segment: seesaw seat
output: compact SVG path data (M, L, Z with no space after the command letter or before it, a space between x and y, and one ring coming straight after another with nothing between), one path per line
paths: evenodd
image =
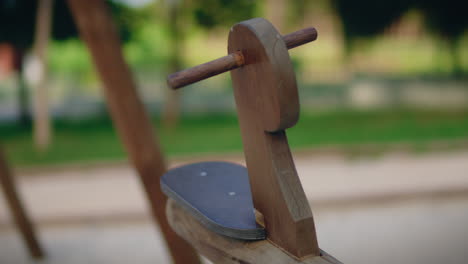
M163 192L193 214L204 226L217 233L233 238L245 240L255 240L266 239L265 230L256 223L254 210L247 169L243 166L236 164L225 162L200 162L179 167L172 169L162 176L161 181L161 187Z

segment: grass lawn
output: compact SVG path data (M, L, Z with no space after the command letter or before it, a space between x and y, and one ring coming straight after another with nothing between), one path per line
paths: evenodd
M407 143L413 146L423 146L435 141L446 140L468 140L468 110L462 111L417 111L401 110L395 111L384 110L371 112L349 111L340 111L319 113L315 114L303 113L298 124L287 131L290 143L293 148L309 148L332 145L339 148L344 148L366 144L384 145L398 143ZM109 120L105 118L100 119L81 121L55 121L54 126L54 139L49 151L42 153L36 152L33 146L31 131L14 125L0 125L0 139L5 147L9 158L15 166L26 166L45 165L74 162L89 162L105 160L121 160L125 158L125 153ZM236 115L230 115L184 116L178 128L172 130L158 129L158 133L165 152L170 156L203 153L242 151L242 145ZM160 127L159 120L154 120L155 127Z

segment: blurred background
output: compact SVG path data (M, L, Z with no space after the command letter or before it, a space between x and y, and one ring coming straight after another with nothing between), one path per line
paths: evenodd
M167 74L226 55L228 31L234 23L254 17L268 18L283 35L308 26L316 27L319 33L317 41L290 51L299 86L301 113L299 124L288 130L289 141L297 161L298 170L314 212L322 248L346 263L468 263L468 21L466 1L404 0L387 1L305 0L238 0L115 0L108 3L120 33L124 53L171 166L195 160L222 159L243 162L242 146L229 74L221 75L172 93L165 84ZM0 141L16 174L27 206L43 233L44 242L56 257L48 260L52 263L83 263L82 252L94 252L84 258L89 263L125 263L129 258L105 258L117 250L137 263L163 263L168 260L159 236L147 231L152 228L133 170L126 162L126 155L109 118L101 85L86 47L81 42L65 1L56 0L48 13L40 13L35 0L1 0L0 5ZM0 203L0 263L30 263L14 230L6 206Z

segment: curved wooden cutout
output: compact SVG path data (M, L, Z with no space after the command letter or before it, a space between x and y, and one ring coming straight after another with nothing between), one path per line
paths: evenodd
M166 207L168 219L171 226L180 236L191 243L201 254L217 264L237 264L241 263L248 264L296 264L300 263L307 264L343 264L322 250L320 256L310 256L300 260L289 255L266 240L250 242L243 241L221 236L206 228L191 214L179 204L173 200L169 199Z
M319 255L319 251L312 213L298 177L285 134L285 129L293 126L298 121L299 107L298 94L295 77L287 48L281 36L266 19L256 18L236 24L229 33L228 52L242 51L246 65L231 72L235 97L240 124L246 160L255 208L264 215L268 239L298 258L310 255Z

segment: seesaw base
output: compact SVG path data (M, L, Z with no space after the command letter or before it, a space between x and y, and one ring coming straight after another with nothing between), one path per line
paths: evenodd
M299 263L308 264L342 264L342 263L321 250L321 256L310 256L299 259L293 257L267 240L255 241L243 241L219 235L206 228L190 213L178 203L169 198L166 208L166 213L168 218L168 222L175 232L189 243L202 255L210 259L213 263L222 264L244 263L249 264L295 264Z
M264 228L258 225L256 222L247 169L241 165L225 162L202 162L174 168L162 176L161 181L161 186L162 190L166 195L174 200L189 212L208 229L216 233L236 239L247 240L260 240L266 237Z

